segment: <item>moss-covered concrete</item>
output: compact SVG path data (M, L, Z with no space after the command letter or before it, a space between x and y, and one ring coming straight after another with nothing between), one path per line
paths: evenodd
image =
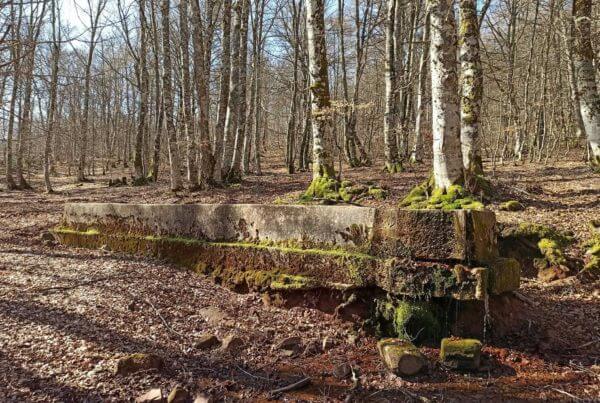
M484 280L477 273L468 270L460 274L446 264L424 264L411 260L385 259L362 253L354 253L338 249L302 249L291 247L266 245L262 243L234 242L208 242L194 239L174 237L140 236L124 234L107 234L97 231L79 231L67 228L57 228L53 232L62 243L78 247L93 248L105 247L110 250L157 257L211 277L216 281L232 288L285 290L323 288L340 289L376 286L392 294L425 298L436 297L451 297L465 300L482 298L477 291L485 286Z
M505 292L513 291L519 288L521 275L521 264L516 259L510 258L497 258L491 266L491 270L489 271L488 288L491 294L499 295Z
M473 339L464 339L444 338L441 343L440 354L440 359L443 364L452 368L468 370L475 370L479 368L481 355L482 344L479 340Z

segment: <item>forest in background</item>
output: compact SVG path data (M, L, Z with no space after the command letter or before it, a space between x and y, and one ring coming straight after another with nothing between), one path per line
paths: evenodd
M312 156L311 103L306 8L303 0L191 0L88 1L75 3L78 24L61 19L61 10L74 5L53 0L28 2L3 1L0 5L0 115L0 162L9 188L28 188L28 175L48 171L46 188L51 189L50 178L56 172L73 176L80 182L89 176L129 167L135 183L142 184L168 173L164 164L178 166L191 189L238 181L245 175L262 173L261 156L285 163L288 172L308 170ZM429 57L428 9L424 1L335 0L325 3L324 20L334 161L351 167L398 162L404 165L431 157L432 129L431 88ZM477 145L482 157L495 165L510 162L551 164L567 155L593 162L581 113L576 73L575 19L568 0L490 0L478 3L479 45L483 83ZM591 44L596 60L599 53L598 8L590 2ZM385 93L388 81L392 92ZM392 43L392 54L385 44Z

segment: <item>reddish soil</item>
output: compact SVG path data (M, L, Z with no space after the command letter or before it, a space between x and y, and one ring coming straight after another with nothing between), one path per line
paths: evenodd
M262 177L250 176L239 186L194 193L169 193L166 182L144 187L107 187L108 177L92 177L96 182L73 186L69 177L56 178L56 195L45 195L41 191L19 192L0 190L0 401L128 401L151 388L160 387L166 392L179 383L194 393L210 394L215 400L358 401L439 401L600 400L600 282L574 277L549 284L525 280L514 313L520 320L511 335L486 344L483 368L477 373L462 373L442 368L437 362L437 348L423 348L431 363L426 373L405 380L388 374L376 354L375 339L354 323L342 321L320 311L303 308L284 309L264 304L259 294L236 294L203 278L161 262L104 251L94 251L43 245L39 234L58 223L63 203L94 201L144 203L251 203L295 200L310 179L306 173L287 176L280 167L271 167ZM504 198L518 199L528 208L521 212L498 212L498 220L503 223L530 221L552 224L573 231L580 240L586 238L586 222L600 218L600 179L580 163L564 162L551 168L534 165L499 167L493 180ZM374 181L390 189L389 199L371 204L394 205L413 186L426 177L426 167L391 177L371 168L347 169L344 176L358 182ZM115 362L126 353L151 352L163 356L168 366L161 372L149 371L126 376L114 375ZM273 349L274 343L290 335L300 335L304 342L334 339L334 346L324 353L303 357L288 357ZM195 349L194 342L200 334L210 332L221 338L232 333L245 339L245 350L235 354ZM292 383L308 375L313 382L308 387L274 396L269 391ZM331 371L340 363L348 363L356 370L358 381L334 378ZM226 317L212 322L198 313L201 307L217 307ZM39 177L31 178L35 189L43 189Z

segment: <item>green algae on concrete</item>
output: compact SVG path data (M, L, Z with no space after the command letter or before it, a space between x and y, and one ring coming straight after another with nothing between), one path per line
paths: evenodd
M440 359L443 364L451 368L467 370L475 370L479 368L481 355L482 344L479 340L473 339L466 339L444 338L441 343L440 354Z

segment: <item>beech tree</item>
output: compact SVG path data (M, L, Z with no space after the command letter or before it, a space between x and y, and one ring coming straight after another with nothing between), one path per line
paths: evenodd
M483 78L479 53L479 28L477 10L477 0L459 0L460 16L460 38L461 94L461 108L460 112L461 124L461 134L460 138L462 147L463 169L464 167L467 183L472 181L471 177L483 173L482 161L479 149L479 125L481 104L483 93Z
M456 56L457 55L455 18L452 0L429 0L431 40L430 55L432 100L433 162L433 175L435 183L435 187L444 190L453 185L463 183L463 162L461 153L458 84Z
M596 70L594 67L594 54L591 41L592 0L573 0L573 17L575 21L576 36L574 54L574 59L577 81L577 88L579 93L580 109L584 124L587 137L591 151L591 165L597 169L600 169L600 99L597 88L596 81Z
M333 153L332 111L329 86L327 52L325 34L324 13L325 9L324 0L306 0L306 23L308 54L308 65L310 80L313 151L313 158L312 165L313 179L305 195L309 197L318 198L323 197L329 192L337 189L337 180L334 165Z

